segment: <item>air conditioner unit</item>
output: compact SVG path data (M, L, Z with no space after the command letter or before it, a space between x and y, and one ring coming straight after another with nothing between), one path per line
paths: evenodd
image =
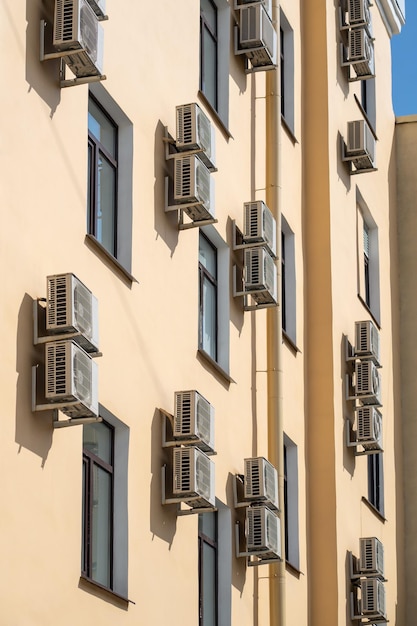
M211 177L209 171L198 156L192 155L179 154L174 156L174 202L194 221L200 221L214 218L214 182Z
M195 445L206 452L214 450L214 409L207 400L196 391L193 390L189 391L179 391L175 392L174 403L174 417L173 434L175 438L182 439L190 439L195 440Z
M215 131L209 119L199 106L195 103L180 105L176 107L176 148L181 151L200 150L199 157L210 171L215 170Z
M344 156L344 161L352 161L357 170L367 170L375 168L375 139L370 128L365 120L348 121L347 143Z
M378 369L372 361L360 361L355 363L355 395L364 405L377 405L381 404L380 398L381 396L381 389L380 374Z
M266 504L272 508L278 509L278 482L277 471L273 465L263 457L257 457L244 459L244 495L245 499Z
M105 18L106 14L106 0L87 0L95 13L98 19L101 20Z
M277 276L275 264L273 259L265 247L251 248L244 250L244 292L251 295L258 304L277 304L278 300L277 295Z
M280 520L276 514L265 506L253 506L246 509L246 526L247 548L248 552L266 559L277 559L281 558L281 549Z
M371 77L375 75L374 62L374 49L372 40L365 28L349 29L348 38L348 55L347 62L352 65L358 77Z
M352 27L369 26L371 22L371 17L369 5L369 0L348 0L348 16L349 26Z
M45 344L45 398L51 402L51 409L54 403L63 403L68 402L68 406L60 409L71 418L84 417L93 417L98 415L98 370L96 362L81 348L71 340L49 342Z
M382 450L382 414L373 406L362 406L357 409L357 442L363 446L367 450Z
M88 288L72 273L47 276L46 330L54 334L71 333L80 333L72 339L88 353L98 352L98 301Z
M384 583L380 580L375 578L368 578L360 581L361 593L361 613L368 618L382 618L386 619L386 604Z
M369 320L361 321L355 322L355 342L354 355L360 358L365 357L371 357L376 364L380 364L380 349L379 332L374 323Z
M55 10L53 44L58 51L68 51L68 56L64 56L64 60L77 77L101 76L103 72L103 30L93 10L87 0L55 0Z
M380 540L375 537L360 538L360 549L359 566L360 574L364 576L369 576L384 577L384 550L383 545Z
M182 447L173 449L173 493L193 508L207 507L215 505L215 468L214 464L207 455L196 447Z
M273 256L276 256L276 221L271 212L264 202L259 201L249 202L244 203L244 215L243 242L249 244L256 243L265 244Z
M259 67L277 65L277 38L275 29L269 16L263 5L259 3L255 5L249 5L241 8L240 12L240 21L238 39L235 45L235 54L246 54L254 67Z

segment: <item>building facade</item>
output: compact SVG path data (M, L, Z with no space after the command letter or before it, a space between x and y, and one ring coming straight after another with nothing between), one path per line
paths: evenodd
M391 101L390 40L404 24L404 4L393 0L249 2L210 0L139 4L130 0L4 0L0 7L4 81L0 140L2 228L0 254L3 267L1 392L3 402L1 551L6 565L2 578L0 626L88 624L93 618L104 626L167 623L207 626L269 626L405 623L404 536L398 267L394 119Z

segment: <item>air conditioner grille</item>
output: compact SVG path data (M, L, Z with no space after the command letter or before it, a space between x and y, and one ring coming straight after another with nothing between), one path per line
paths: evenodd
M55 328L64 327L69 325L68 314L68 283L67 274L48 277L47 282L47 328Z
M46 387L47 397L60 396L64 397L70 394L68 387L69 374L68 369L70 362L67 356L67 342L55 342L46 345Z
M77 397L88 405L92 404L92 361L90 357L80 350L76 349L75 348L73 358L74 388L76 397Z
M385 588L383 582L377 579L373 578L360 581L361 583L362 614L369 615L381 617L386 617L386 609Z
M378 574L382 576L384 575L384 551L383 544L375 537L360 538L360 571L364 574Z
M263 243L267 244L272 254L276 255L276 233L276 223L271 211L262 201L244 203L244 243Z
M380 388L380 379L378 370L372 361L362 361L357 363L355 367L356 373L356 390L358 395L370 395L379 396Z
M175 403L174 426L174 436L191 434L193 425L192 415L194 410L193 393L192 391L183 391L175 394Z
M280 521L276 514L264 506L252 506L247 509L247 543L248 551L260 554L269 554L280 558Z
M82 42L91 59L95 63L97 60L98 29L99 26L97 18L89 4L82 0L80 12L80 27Z

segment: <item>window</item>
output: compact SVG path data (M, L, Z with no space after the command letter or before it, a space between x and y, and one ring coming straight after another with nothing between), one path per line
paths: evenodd
M298 510L298 454L296 444L292 441L284 434L284 499L285 521L285 547L286 561L295 568L299 570L299 533Z
M290 130L294 133L294 32L283 12L280 9L280 42L281 98L281 114Z
M230 33L230 7L226 0L200 0L200 91L219 116L224 125L228 127L228 107L229 55Z
M217 360L217 250L204 235L200 232L199 245L200 302L200 313L199 317L200 321L199 342L200 347L206 352L215 360Z
M384 487L383 464L383 453L377 453L368 455L368 501L378 510L381 515L384 515Z
M200 230L199 239L199 350L221 368L224 373L228 374L229 368L229 294L228 290L229 282L229 249L213 227L207 226Z
M133 125L101 85L94 83L90 88L88 111L88 219L87 227L88 235L129 273L131 270L132 208Z
M97 239L111 255L116 256L117 226L117 200L116 196L117 180L117 147L118 141L117 126L92 97L90 96L88 114L88 129L89 133L88 148L88 166L89 170L88 195L89 232Z
M104 408L100 406L100 415L104 418L103 422L84 424L83 429L83 483L82 516L82 576L127 598L127 484L128 428Z
M231 594L232 564L230 556L232 550L231 517L230 509L216 498L216 512L205 513L198 515L198 548L199 552L198 567L199 593L199 626L222 626L231 623Z
M379 269L378 232L378 228L365 204L362 202L358 205L357 216L357 232L358 276L358 292L360 297L372 314L377 323L379 323L380 317Z
M375 81L375 77L370 79L364 80L361 81L361 103L371 127L375 130L376 126L376 102Z
M282 316L282 327L284 331L294 344L296 343L296 293L295 288L296 284L295 273L295 238L293 233L283 215L282 217L281 230L281 261L282 283L282 298L281 302Z
M198 527L199 557L199 626L217 626L218 622L217 599L217 582L218 560L217 529L217 515L215 512L212 513L199 514Z

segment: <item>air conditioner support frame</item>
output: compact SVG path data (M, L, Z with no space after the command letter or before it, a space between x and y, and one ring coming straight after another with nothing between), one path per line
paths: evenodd
M246 243L237 243L237 241L243 241L243 233L236 224L236 220L232 220L232 247L233 251L242 251L246 249L259 247L262 246L266 246L271 257L276 261L278 257L274 254L273 254L268 245L265 241L261 241Z
M239 47L238 43L239 35L239 25L235 23L234 28L234 52L235 56L245 55L244 59L245 61L245 65L244 70L246 74L250 74L255 72L273 70L277 67L276 59L275 62L271 59L271 63L268 64L255 66L251 64L249 65L250 59L246 53L255 52L263 49L263 46L258 46L250 48L243 48ZM261 4L260 2L254 3L255 4ZM272 20L270 21L274 24Z
M380 574L376 573L367 573L365 574L360 572L358 565L359 561L358 557L354 556L350 550L348 553L349 563L349 572L350 578L353 583L358 582L362 579L367 578L365 579L375 578L380 580L383 582L387 582L386 578Z
M33 342L35 346L47 343L48 342L52 342L64 340L69 340L83 335L81 332L76 332L41 334L44 328L46 333L46 310L42 303L46 303L46 298L39 298L33 301ZM88 353L92 358L100 357L104 354L98 350L98 352Z
M246 557L247 559L247 565L250 567L279 562L282 560L280 557L266 558L261 553L257 553L253 551L241 551L240 546L240 529L241 525L238 520L235 523L235 542L236 556L237 558Z
M354 584L352 590L350 594L350 604L351 614L350 616L352 621L356 621L362 626L375 626L378 624L384 625L390 622L388 619L379 614L366 614L360 613L360 602L357 596L358 587Z
M168 465L164 464L161 469L161 497L162 505L168 505L173 504L177 505L177 516L181 516L204 513L209 513L216 512L218 508L210 506L196 508L182 509L180 504L190 502L194 500L199 500L200 496L191 497L187 497L187 501L185 502L183 497L179 496L178 497L166 498L166 476L167 466Z
M53 426L55 428L60 428L85 424L102 422L103 420L101 416L93 417L88 417L72 418L65 420L59 420L58 415L58 410L74 405L78 404L80 401L74 401L42 403L37 403L37 372L39 365L34 365L32 368L32 399L31 406L32 412L45 411L54 411Z
M354 456L364 456L381 453L384 451L380 448L376 449L365 449L361 451L358 450L358 446L363 446L366 442L357 441L356 436L356 431L353 430L353 426L349 418L346 416L345 423L345 438L346 446L350 448L354 448Z
M167 125L164 128L164 135L162 139L165 145L165 160L168 161L174 159L176 155L180 154L183 155L196 155L204 153L204 151L202 148L198 148L190 150L185 149L181 150L177 148L175 140L169 132ZM212 167L208 167L210 173L216 172L219 170L214 166ZM170 152L170 146L174 148L175 152Z
M40 22L40 62L51 60L61 59L59 74L59 83L61 87L68 87L73 86L106 80L106 75L97 75L71 79L65 79L65 71L66 65L64 61L64 57L67 57L84 52L88 52L83 48L79 48L75 50L58 51L45 53L45 43L47 22L43 18Z
M365 168L359 169L354 168L354 162L356 158L360 158L360 155L346 157L346 151L347 147L345 141L340 133L340 141L341 149L342 161L348 165L349 169L349 174L352 175L360 174L369 172L378 171L378 168L374 167Z
M256 290L252 290L247 292L237 290L237 284L236 275L237 267L235 264L233 267L233 297L238 297L243 296L243 309L246 311L255 311L261 309L275 307L280 305L277 303L264 303L252 305L248 305L249 297L253 294L260 293L264 293L265 289Z

